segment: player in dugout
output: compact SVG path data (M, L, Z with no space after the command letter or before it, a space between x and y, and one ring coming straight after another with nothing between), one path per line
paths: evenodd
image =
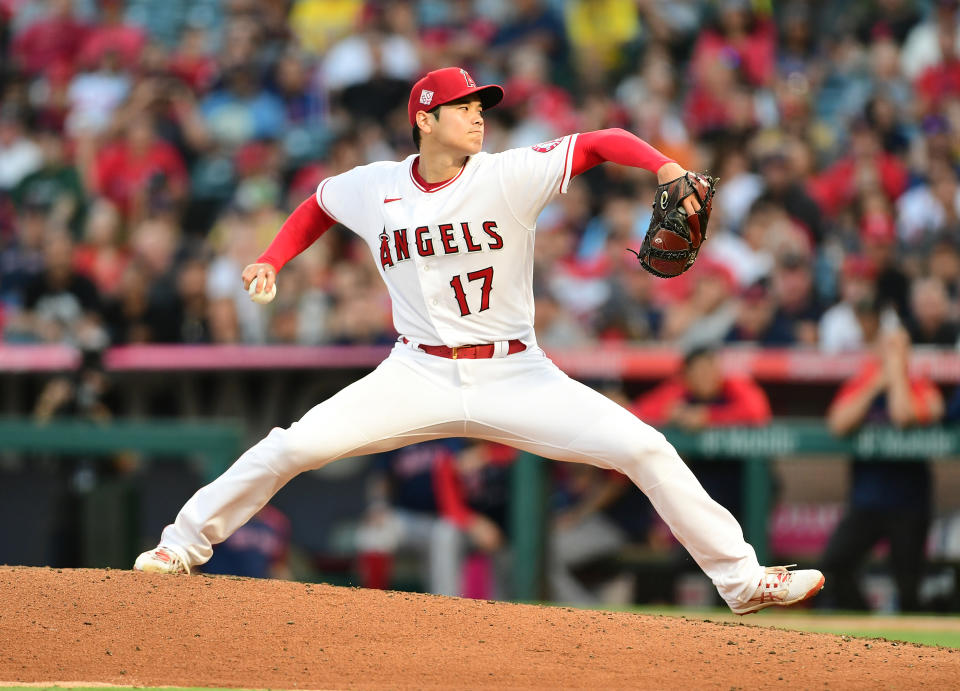
M638 255L644 268L660 276L674 275L693 264L708 218L714 181L689 172L631 133L615 129L568 135L542 144L493 154L483 152L484 111L500 103L504 90L498 85L478 86L466 70L450 67L429 72L411 88L407 114L419 152L402 161L378 161L323 180L315 193L292 213L264 254L242 271L242 282L257 301L269 301L276 292L277 272L337 222L365 239L392 299L394 325L400 336L388 357L372 372L314 407L288 428L276 428L244 454L220 477L196 492L162 534L159 545L136 559L135 570L182 574L210 559L213 549L252 516L295 475L345 457L385 451L422 441L447 437L477 437L547 457L620 470L642 490L733 611L743 615L774 605L793 605L819 593L825 581L820 571L761 566L735 518L709 496L662 434L598 392L568 377L539 349L533 327L533 251L537 217L548 203L566 191L572 178L605 161L650 170L659 180L654 217L671 221L672 239L657 221Z

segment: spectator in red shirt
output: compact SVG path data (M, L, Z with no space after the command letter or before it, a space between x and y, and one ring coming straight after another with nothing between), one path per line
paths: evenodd
M209 52L210 38L205 30L199 27L188 27L183 31L179 45L169 59L168 68L172 75L180 79L197 93L205 93L213 84L219 72L216 60Z
M841 158L811 181L810 190L811 195L827 215L833 217L849 204L853 203L861 193L869 189L878 188L883 192L890 204L894 203L906 189L909 173L903 162L895 156L883 150L878 134L863 120L856 120L851 127L850 153Z
M691 62L695 75L699 79L702 70L719 60L724 60L736 65L751 86L765 86L771 82L775 71L776 28L771 20L752 11L747 0L722 0L719 4L719 13L716 27L703 31L697 40Z
M933 113L939 110L944 101L960 97L960 57L956 51L957 35L957 26L951 23L937 25L937 39L941 54L941 60L922 71L914 83L914 87L919 103L919 113L923 115Z
M180 155L174 147L157 137L153 120L146 113L140 117L133 118L127 128L125 137L101 150L94 161L93 184L96 192L108 198L129 218L136 220L143 217L151 207L168 206L179 201L185 194L187 186L187 172Z
M878 542L889 539L891 570L897 585L900 611L916 611L919 607L919 587L926 559L925 546L932 510L932 480L929 465L924 459L874 460L855 458L851 466L849 506L826 547L822 569L833 579L827 603L845 609L868 609L857 583L858 570ZM867 339L875 351L859 372L842 386L828 411L827 421L831 431L839 435L851 434L869 423L901 427L936 424L943 416L945 405L939 389L930 380L909 374L910 341L906 331L899 329L885 333L881 331L879 311L874 310L864 322Z
M123 64L129 66L137 65L146 42L146 33L139 27L123 23L123 12L126 4L120 0L98 0L101 14L99 23L89 29L83 40L77 60L84 67L94 67L100 64L102 57L109 52L117 54Z
M658 386L635 401L632 411L643 421L654 426L675 426L692 431L700 431L711 427L748 425L755 426L767 424L771 418L770 404L765 393L755 382L745 376L724 374L715 349L709 346L701 346L693 349L685 356L680 374ZM741 514L741 464L739 460L710 458L704 458L688 464L710 495L736 515Z
M13 39L10 53L29 75L38 75L44 71L72 63L87 35L88 28L73 17L72 0L51 0L48 4L50 9L46 17L35 22Z
M93 281L101 295L106 298L114 297L121 288L123 275L130 260L129 248L121 244L121 236L120 217L113 205L103 200L99 200L92 205L86 226L84 241L76 247L73 260L75 270Z

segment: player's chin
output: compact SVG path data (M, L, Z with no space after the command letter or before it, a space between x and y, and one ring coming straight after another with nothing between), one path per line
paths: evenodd
M478 153L482 150L483 142L483 133L475 134L468 135L464 142L464 148L470 155Z

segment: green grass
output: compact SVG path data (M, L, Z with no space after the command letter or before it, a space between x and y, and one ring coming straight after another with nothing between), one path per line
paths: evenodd
M774 609L744 617L739 617L724 609L688 609L673 607L643 607L628 607L620 611L704 620L733 622L784 629L844 635L862 638L884 638L892 640L955 648L960 648L960 619L954 617L927 615L878 615L858 613L824 613L808 610L791 611Z
M823 628L816 631L826 633L842 633L849 636L863 638L883 638L891 640L915 643L925 645L960 648L960 633L948 631L926 631L904 630L891 628L880 631L872 630L865 631L851 630L842 631Z

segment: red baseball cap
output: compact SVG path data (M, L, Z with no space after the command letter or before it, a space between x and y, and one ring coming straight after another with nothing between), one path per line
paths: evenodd
M416 113L421 110L428 111L439 106L476 93L480 99L484 109L492 108L502 100L504 93L502 86L494 85L478 86L466 70L458 67L449 67L429 72L414 85L409 96L408 115L411 126L416 125Z

